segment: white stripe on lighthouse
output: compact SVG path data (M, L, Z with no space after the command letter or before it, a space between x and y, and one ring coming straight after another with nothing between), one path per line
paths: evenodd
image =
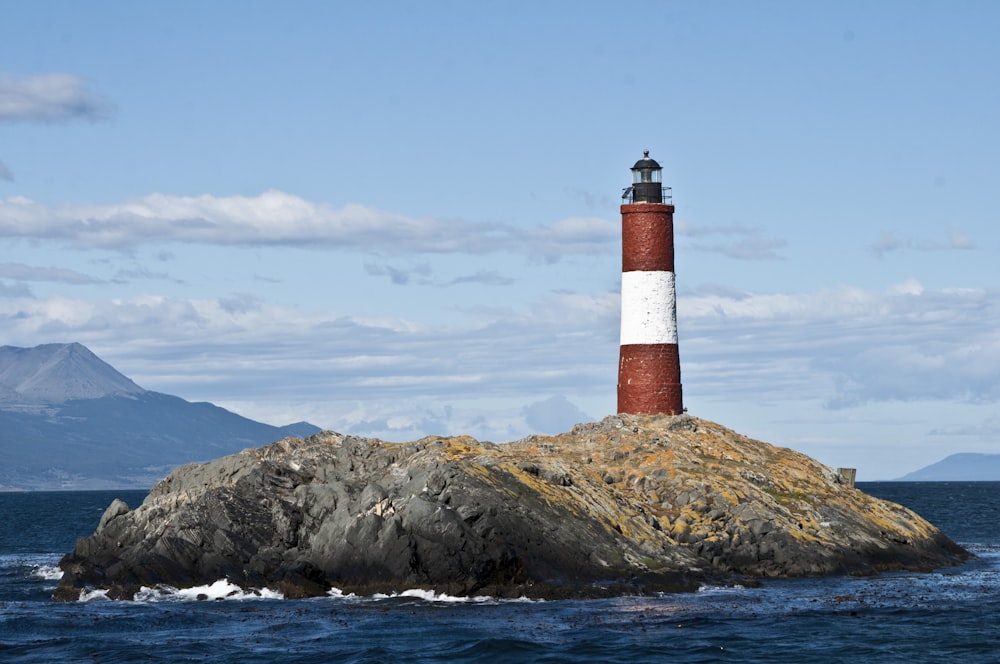
M621 306L621 345L634 344L677 344L677 335L675 293L675 274L669 271L629 271L622 273Z

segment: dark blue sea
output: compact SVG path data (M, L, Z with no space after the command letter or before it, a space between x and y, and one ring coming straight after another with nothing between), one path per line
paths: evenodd
M0 494L0 662L240 662L381 662L806 662L1000 662L1000 483L865 483L861 489L915 509L978 556L967 564L926 574L896 573L873 577L765 581L760 587L703 587L699 593L599 600L546 602L471 600L413 592L391 597L332 597L297 601L233 593L225 582L187 592L148 592L135 602L112 602L97 594L86 601L58 604L49 598L59 579L57 563L79 537L93 532L105 507L117 496L134 506L142 502L142 492L71 492Z

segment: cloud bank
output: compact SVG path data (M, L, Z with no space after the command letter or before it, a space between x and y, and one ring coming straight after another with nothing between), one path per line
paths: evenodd
M142 245L169 242L196 243L226 246L288 246L347 249L388 253L459 253L475 254L514 251L555 260L566 254L617 252L617 224L594 218L561 220L529 231L511 225L436 218L415 218L354 203L338 208L310 202L282 191L271 190L256 196L178 196L155 193L122 204L51 206L17 195L0 202L0 237L61 241L75 247L126 250Z
M725 393L745 389L766 400L790 400L794 394L824 402L830 408L838 409L875 402L939 400L973 403L1000 401L1000 292L988 289L958 289L926 290L912 280L881 293L851 287L805 294L708 294L679 301L679 322L682 332L681 348L687 351L687 377L694 373L700 387Z
M223 403L266 409L282 405L285 420L308 419L376 435L370 426L396 438L449 431L495 440L515 438L539 426L579 416L602 417L614 408L620 303L616 292L592 294L553 293L516 312L480 310L463 323L427 324L390 316L364 317L280 307L245 292L210 301L146 295L96 303L61 297L33 299L9 292L0 301L0 321L9 344L26 346L49 341L82 341L146 388ZM876 402L995 403L1000 400L1000 291L986 289L928 290L911 284L881 292L844 288L799 294L706 293L679 298L679 328L683 378L689 403L707 400L763 404L813 400L835 410ZM430 421L434 430L419 429Z

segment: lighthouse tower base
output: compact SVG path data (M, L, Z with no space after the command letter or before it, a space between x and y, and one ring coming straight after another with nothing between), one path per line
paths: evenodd
M630 344L620 346L618 397L618 413L637 414L667 414L674 415L683 413L682 385L675 381L680 372L678 349L677 344Z

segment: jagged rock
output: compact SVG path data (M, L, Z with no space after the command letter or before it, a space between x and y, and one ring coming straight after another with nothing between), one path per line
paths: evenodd
M121 515L129 512L130 510L129 506L123 501L116 498L107 509L106 509L101 518L97 530L98 532L102 531L109 522Z
M970 555L913 512L836 482L836 473L801 454L749 439L713 423L688 416L618 416L577 426L560 436L534 436L509 444L480 443L468 437L428 438L401 445L327 432L304 439L287 439L207 463L179 468L154 487L142 505L132 510L118 500L106 511L95 534L81 540L59 565L65 572L55 597L74 601L86 588L106 588L110 598L129 599L143 586L191 587L224 578L246 588L272 588L291 598L321 595L333 588L366 594L418 587L457 595L532 596L583 596L691 589L704 579L876 572L889 569L928 569L961 561Z

